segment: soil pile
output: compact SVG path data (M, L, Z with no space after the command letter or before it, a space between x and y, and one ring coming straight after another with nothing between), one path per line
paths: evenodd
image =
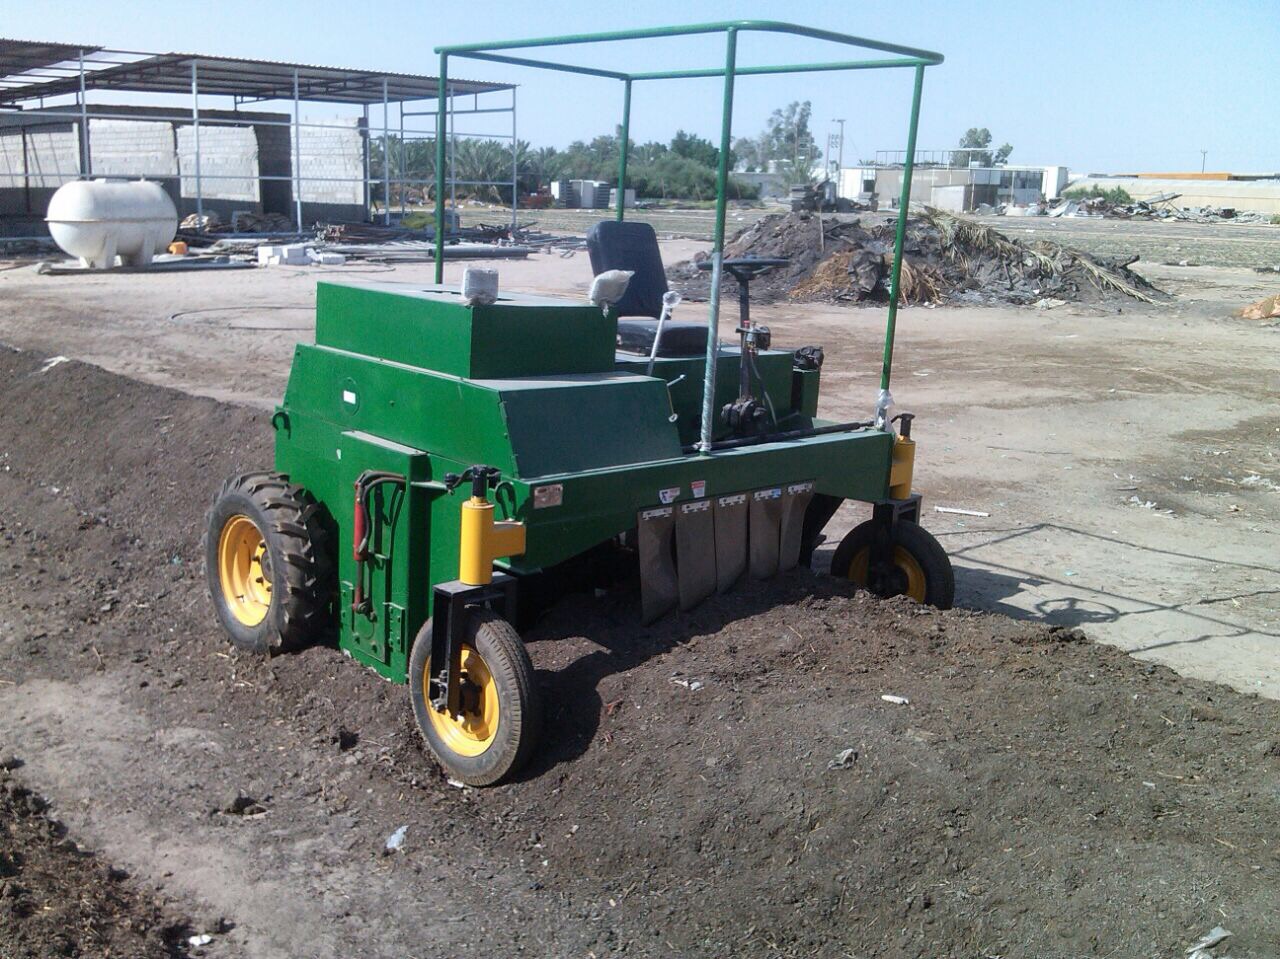
M1103 305L1126 301L1157 302L1163 295L1129 267L1138 257L1108 259L1092 256L1043 240L1025 244L979 223L934 210L908 219L901 280L902 303L1031 304L1047 299ZM725 259L755 256L788 258L789 264L768 272L752 283L752 299L761 302L888 302L896 226L884 217L831 218L803 212L766 216L735 236L726 246ZM668 272L670 283L690 299L706 299L709 289L709 271L698 269L698 259L673 266Z
M543 747L521 780L490 791L452 787L421 748L406 694L324 644L267 662L232 652L214 624L198 562L203 509L226 474L270 463L268 415L133 382L71 361L48 369L26 354L0 352L0 555L0 568L23 571L0 579L0 676L0 718L36 722L38 690L64 682L63 702L106 695L172 745L128 750L94 786L93 810L126 809L145 835L115 834L117 846L190 848L193 866L170 881L198 889L231 924L223 955L356 955L803 956L978 957L1175 956L1218 923L1232 929L1231 956L1273 956L1280 945L1280 849L1274 841L1280 705L1172 674L1066 631L960 610L942 613L903 602L878 602L838 581L799 571L642 628L633 594L568 598L527 634L547 712ZM95 728L66 721L37 733L64 758ZM252 796L264 815L226 816L230 792ZM402 850L386 854L386 838L407 826Z

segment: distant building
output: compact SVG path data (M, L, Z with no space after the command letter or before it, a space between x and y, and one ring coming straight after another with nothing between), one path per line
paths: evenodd
M910 202L958 212L972 211L982 204L994 206L1000 204L1026 205L1042 199L1051 200L1059 196L1068 183L1069 172L1066 166L1003 165L999 166L953 166L945 163L921 162L913 168ZM901 162L843 168L839 171L838 186L840 197L853 200L876 198L882 207L896 206L901 193L903 168Z

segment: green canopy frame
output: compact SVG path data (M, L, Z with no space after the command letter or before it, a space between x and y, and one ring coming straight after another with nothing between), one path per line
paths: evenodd
M896 68L911 68L915 74L890 283L890 294L883 354L880 407L884 405L890 382L902 260L923 81L924 68L942 63L944 56L935 52L782 22L745 20L437 47L440 90L447 89L450 57L456 57L564 72L622 81L623 103L616 211L618 221L624 217L631 95L633 82L722 77L724 86L713 240L709 322L699 451L710 456L723 256L735 77L777 74ZM503 51L644 39L651 39L724 33L726 42L724 66L702 69L643 72L625 72L512 55ZM737 37L744 32L790 34L893 55L884 59L748 66L737 65ZM437 113L435 239L435 282L443 282L445 217L444 202L446 153L447 107L443 99Z

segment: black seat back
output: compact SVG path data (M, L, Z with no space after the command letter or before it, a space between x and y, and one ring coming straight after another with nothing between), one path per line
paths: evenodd
M636 316L658 318L662 309L662 297L668 290L665 272L655 232L650 224L639 222L621 222L609 220L598 222L589 229L586 238L593 275L614 269L629 270L634 272L625 294L616 306L618 317Z

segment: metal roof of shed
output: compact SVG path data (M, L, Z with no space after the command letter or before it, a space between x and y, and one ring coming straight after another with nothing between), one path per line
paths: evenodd
M55 74L47 71L67 61L77 60L79 56L98 52L101 47L62 43L0 38L0 92L6 87L22 86L63 75L59 73Z
M438 77L183 53L170 53L146 57L130 62L84 72L84 89L165 94L191 94L193 67L202 94L234 96L244 100L293 99L296 70L299 100L371 105L383 101L385 80L386 99L391 102L432 99L440 96ZM59 79L6 85L23 78L4 68L7 60L0 60L0 103L78 93L81 81L77 70ZM515 85L449 78L449 86L455 95L468 95L510 89ZM70 50L61 60L78 58L81 48L73 45L39 44L49 55ZM23 51L15 46L14 64L22 64ZM37 52L33 49L24 55L33 60ZM27 41L2 41L11 44L31 44ZM7 49L0 44L1 59Z

